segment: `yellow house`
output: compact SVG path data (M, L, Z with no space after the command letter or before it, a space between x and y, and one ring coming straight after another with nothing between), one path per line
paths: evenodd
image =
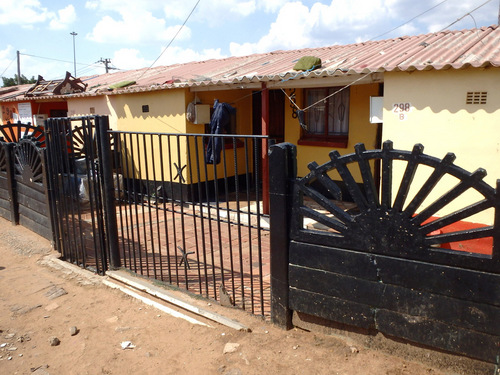
M478 29L442 32L354 44L275 52L134 70L80 78L87 87L85 92L66 95L69 116L94 115L109 115L111 127L116 130L166 133L197 134L209 133L210 112L215 100L228 103L236 109L236 114L228 133L266 135L277 142L289 142L297 145L298 175L303 176L309 172L307 165L311 160L321 164L329 160L329 151L336 149L341 155L352 153L357 143L364 143L367 149L379 148L384 140L392 140L396 149L410 150L416 142L424 145L426 154L442 158L448 152L455 152L459 166L471 171L481 166L488 171L487 182L491 185L500 175L500 166L496 161L499 155L500 134L496 128L500 115L499 92L495 89L500 82L500 29L495 25ZM414 186L423 183L429 174L424 170L416 173ZM306 56L310 66L298 68L296 64L303 61ZM352 170L355 180L361 184L360 171ZM395 165L396 175L403 173L404 167ZM7 105L12 98L4 101L0 94L0 105ZM491 218L475 218L479 222L489 222ZM372 163L373 174L379 173L376 165ZM440 194L442 188L432 193L430 198Z

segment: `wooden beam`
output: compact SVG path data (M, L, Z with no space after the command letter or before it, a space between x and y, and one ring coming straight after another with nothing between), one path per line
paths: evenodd
M264 138L262 146L262 190L263 214L269 214L269 172L268 149L268 140ZM269 92L267 88L265 83L262 83L261 102L262 135L269 136Z

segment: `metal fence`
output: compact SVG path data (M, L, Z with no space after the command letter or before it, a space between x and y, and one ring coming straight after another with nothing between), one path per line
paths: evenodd
M201 295L238 306L255 314L269 315L270 290L269 285L269 217L264 214L261 199L261 150L267 138L262 136L138 133L112 131L112 143L114 148L115 186L118 199L117 216L120 253L123 266L139 274L169 283Z

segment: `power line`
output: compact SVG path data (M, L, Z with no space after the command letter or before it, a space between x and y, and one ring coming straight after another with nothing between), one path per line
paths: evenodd
M146 72L153 67L153 66L161 57L170 46L176 38L180 32L186 24L189 19L194 12L201 0L198 0L189 14L185 20L171 40L161 53L156 59L142 74L137 80L138 80L143 77Z
M440 30L439 32L443 31L447 29L467 16L471 16L475 22L474 18L472 17L471 13L479 9L487 4L493 0L488 0L482 4L471 11L465 14L461 17L447 26Z
M62 62L66 63L73 64L73 61L69 61L57 59L40 56L32 55L30 54L20 53L21 55L26 56L43 59L55 61ZM81 65L90 66L95 64L81 63L77 63L77 65Z
M449 0L443 0L443 1L430 8L419 14L415 16L409 20L398 26L390 30L368 40L369 41L380 38L380 37L392 32L393 31L399 28L408 24L417 18L434 9L439 6L448 1ZM492 0L488 0L490 1Z
M14 58L8 65L5 69L0 76L2 76L2 78L7 70L16 59L18 57L14 57Z

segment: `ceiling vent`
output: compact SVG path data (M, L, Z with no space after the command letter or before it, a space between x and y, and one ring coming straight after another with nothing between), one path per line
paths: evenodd
M467 92L466 104L486 104L487 102L487 92Z

